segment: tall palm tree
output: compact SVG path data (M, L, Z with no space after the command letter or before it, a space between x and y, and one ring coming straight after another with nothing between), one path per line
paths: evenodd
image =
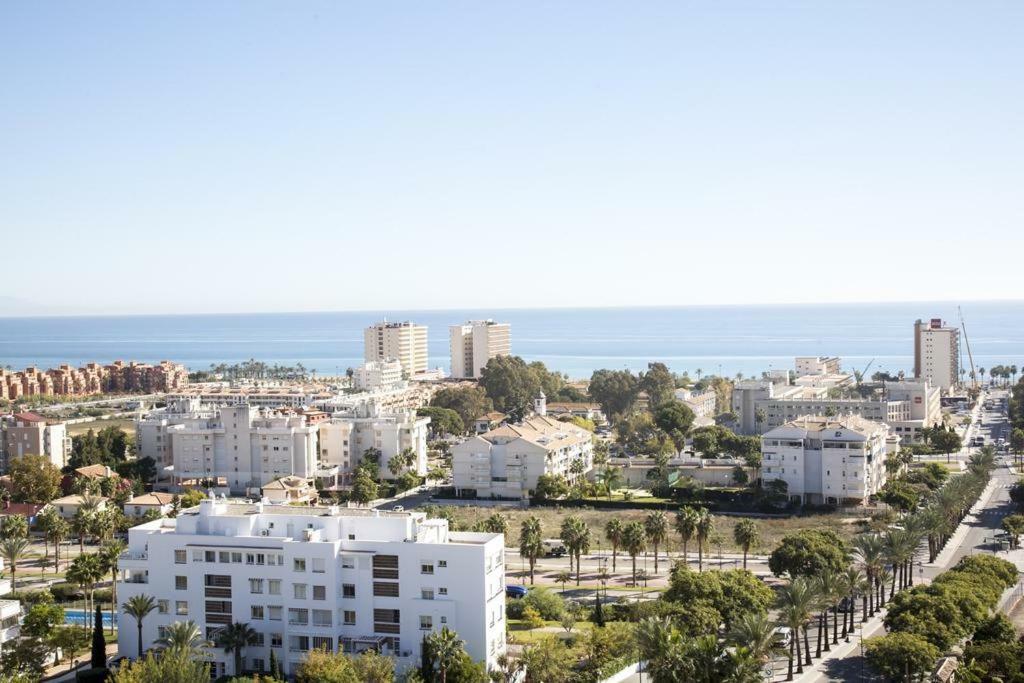
M71 532L71 528L67 521L59 516L45 532L47 538L54 546L55 553L54 562L54 569L55 573L59 572L60 552L60 544L68 537Z
M612 517L607 522L605 528L605 536L612 546L613 556L613 566L612 571L616 572L617 551L622 542L623 526L621 520L617 517Z
M563 521L561 538L566 545L571 557L575 557L576 575L576 583L580 586L581 562L581 554L589 552L591 541L591 533L589 528L579 516L569 516Z
M646 517L644 524L645 531L648 539L652 545L654 554L655 574L659 572L659 559L658 550L659 546L666 541L668 534L668 522L667 517L663 511L650 511Z
M868 594L868 609L872 616L876 613L875 598L878 576L883 565L883 545L880 537L874 534L862 534L854 539L853 543L856 555L867 579L869 587Z
M622 482L621 469L613 466L609 465L601 470L597 476L597 480L605 488L609 501L613 492Z
M862 597L863 603L863 613L866 622L867 614L866 599L867 583L862 572L854 566L848 566L841 574L844 593L849 600L849 609L843 612L844 621L842 637L849 643L849 634L855 630L856 601L858 596ZM849 620L849 626L846 625Z
M96 553L87 553L78 556L74 559L67 573L67 580L82 587L87 592L87 612L92 613L94 603L93 599L96 583L105 576L106 571Z
M880 592L880 601L878 604L879 609L885 606L886 602L887 602L885 589L887 584L890 580L895 581L895 574L886 566L884 564L878 575L878 585Z
M696 535L700 515L694 508L687 506L680 509L676 516L675 523L675 528L681 539L683 547L683 558L684 566L688 564L688 544Z
M759 537L759 528L756 522L751 519L744 519L739 521L735 526L733 531L734 541L743 549L743 568L747 569L747 558L749 550L758 543Z
M238 676L242 675L243 659L243 654L245 647L258 643L258 634L248 623L240 622L234 622L218 629L214 634L215 644L224 650L226 654L234 654L234 675Z
M541 523L539 518L535 516L531 516L521 522L520 539L520 554L528 560L530 569L530 580L532 585L534 582L534 572L537 559L543 551L543 540Z
M142 636L143 620L158 607L156 601L151 595L139 594L129 598L121 607L124 613L134 618L136 622L137 632L138 658L141 659L143 655L143 640Z
M17 562L32 555L29 551L30 543L27 538L13 536L3 539L0 543L0 554L9 567L11 572L11 585L13 589L17 589L16 582Z
M114 614L117 603L117 582L120 556L126 550L127 546L125 543L119 540L114 540L106 542L100 549L99 552L101 563L111 575L112 584L111 609L111 631L113 634L114 624Z
M427 643L434 660L437 664L441 683L446 683L447 673L455 663L463 651L463 641L445 625L440 631L436 631L427 636Z
M778 655L786 655L786 648L778 639L775 632L775 622L770 619L767 614L750 612L741 615L734 623L727 637L728 641L737 647L742 646L746 647L754 658L761 663L766 663Z
M201 631L193 620L173 622L165 628L163 637L159 638L154 644L161 649L168 650L175 649L186 652L191 659L201 659L206 657L208 648L212 645L203 635Z
M832 569L825 569L815 579L815 587L820 599L819 631L816 656L820 657L823 648L825 652L830 651L829 629L828 620L830 609L833 616L833 642L838 643L837 624L837 616L838 612L837 605L842 596L843 588L842 580L838 572ZM821 646L824 639L824 647Z
M637 586L636 573L636 557L641 553L645 551L647 541L645 528L641 522L634 521L627 524L623 531L623 538L622 542L624 550L629 554L632 560L632 585Z
M780 609L780 619L790 630L790 659L787 680L793 680L793 662L795 658L797 664L796 673L803 674L803 658L801 657L800 632L810 618L815 601L815 597L808 580L803 577L797 577L788 584L780 589L778 596L778 605Z
M698 517L696 529L696 536L698 544L698 555L699 571L703 570L703 548L712 534L714 529L713 519L705 507L698 510Z

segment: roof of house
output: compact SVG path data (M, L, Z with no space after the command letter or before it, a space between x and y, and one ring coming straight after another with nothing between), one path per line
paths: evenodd
M308 481L302 477L292 476L286 476L269 483L262 487L265 490L296 490L305 489L309 487Z
M39 415L31 412L23 412L14 414L14 418L19 421L28 422L45 423L46 419Z
M845 415L833 417L817 415L806 415L768 431L766 435L776 431L792 430L796 429L808 433L819 433L834 430L848 430L865 436L884 429L880 423L872 422L862 417L855 415Z
M499 438L515 439L520 438L541 447L548 449L555 449L582 439L591 440L590 432L570 423L564 422L545 416L535 415L519 423L513 424L504 424L479 436L489 441Z
M18 503L6 502L0 509L0 516L18 514L28 517L34 516L46 506L46 504Z
M498 411L492 411L483 415L479 418L477 418L477 421L485 420L489 422L499 422L503 420L507 417L505 414Z
M153 492L134 497L125 504L138 505L149 505L162 506L171 504L174 498L173 494L161 492Z
M113 476L118 476L117 473L112 470L107 466L100 464L94 464L81 467L74 470L76 474L82 477L93 479L105 478Z
M51 501L51 504L58 505L64 504L65 505L81 505L85 497L77 494L73 494ZM100 501L105 503L108 499L105 497L100 496L97 497Z
M546 405L548 410L582 410L599 411L601 408L599 403L589 402L551 402Z

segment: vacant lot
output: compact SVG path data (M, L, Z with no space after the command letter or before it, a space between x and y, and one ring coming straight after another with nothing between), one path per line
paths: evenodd
M643 521L649 512L644 510L598 510L586 508L567 508L537 507L528 509L462 506L453 506L446 508L453 512L460 529L469 528L495 512L499 512L509 520L508 547L518 547L520 523L532 514L540 518L545 537L558 537L562 520L573 514L581 517L604 547L608 545L604 538L604 526L611 517L618 517L624 524L634 520ZM783 519L756 519L761 535L761 542L755 551L770 552L783 536L804 529L832 529L848 540L864 529L863 519L835 513L791 517ZM714 532L721 538L723 552L737 549L733 542L733 527L742 517L714 515ZM682 550L679 536L673 530L669 540L669 551ZM674 522L676 508L670 507L666 509L671 526Z
M83 434L91 429L97 432L104 428L111 426L119 427L123 431L134 436L135 430L133 419L117 418L106 420L102 419L68 425L67 430L69 435L72 436Z

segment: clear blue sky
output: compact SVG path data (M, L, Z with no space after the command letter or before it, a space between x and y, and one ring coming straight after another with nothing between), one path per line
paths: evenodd
M1024 3L998 2L370 2L22 2L0 4L0 225L5 253L0 301L15 309L38 305L40 311L185 312L1019 298L1024 209Z

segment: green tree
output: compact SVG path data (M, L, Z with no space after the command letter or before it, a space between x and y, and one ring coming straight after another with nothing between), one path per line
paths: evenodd
M244 649L251 645L257 645L259 635L248 623L234 622L217 630L214 635L214 641L217 646L223 649L225 653L234 655L234 674L239 675L243 673L242 663Z
M474 421L493 409L493 405L482 386L458 386L443 388L435 394L431 400L431 406L451 410L458 414L464 429L469 429Z
M395 678L394 658L381 655L376 650L367 650L353 660L353 667L359 681L363 683L392 683Z
M629 413L632 409L639 391L637 378L627 370L607 370L603 369L595 371L592 375L588 388L589 395L601 405L603 412L610 420L614 420Z
M10 538L28 538L28 520L22 514L9 514L0 519L0 540L4 540Z
M440 683L446 683L449 670L455 665L457 661L465 651L463 642L456 634L445 626L439 631L434 631L427 636L426 641L438 670Z
M40 504L48 503L58 497L60 488L61 474L59 469L50 462L49 458L37 455L25 455L19 458L13 459L8 468L8 472L11 477L12 489L12 498L17 502Z
M568 683L575 661L571 656L571 651L555 636L544 636L523 647L521 658L525 674L524 683Z
M647 514L644 523L646 535L652 546L654 554L655 566L655 575L659 570L659 560L658 549L660 545L665 543L667 539L669 531L669 526L667 517L663 511L652 511Z
M612 572L616 571L617 552L622 542L624 528L621 520L617 517L611 517L607 522L605 526L605 536L611 545L613 554L613 565Z
M750 550L758 544L759 540L759 528L756 522L750 519L742 519L734 526L733 535L735 543L743 549L743 568L746 569L747 565L747 557Z
M622 479L620 468L609 465L607 465L597 474L597 479L599 483L606 491L608 499L611 500L613 491L621 485Z
M362 505L366 505L378 497L378 486L365 469L359 468L354 479L350 499L355 502Z
M769 557L769 567L776 576L787 574L791 576L813 576L828 568L839 571L845 568L849 554L845 543L834 531L827 529L807 529L785 536Z
M623 530L622 544L625 551L630 555L632 562L632 585L637 586L636 573L636 557L646 550L647 542L646 532L643 524L637 520L626 524Z
M482 531L498 534L507 535L509 527L508 521L506 517L500 513L496 512L490 515L481 523Z
M951 453L959 451L962 447L962 441L960 436L955 431L949 430L940 430L932 435L931 440L931 445L937 450L946 454L947 462L949 462Z
M310 651L302 662L295 670L295 683L361 683L351 659L343 654L330 652L324 649L316 649Z
M146 617L156 609L157 605L156 600L151 596L143 594L139 594L131 597L121 606L122 611L127 615L132 617L135 621L137 630L137 636L138 658L141 659L143 655L143 640L142 636L143 622Z
M534 398L541 392L541 384L535 372L519 356L497 356L489 359L480 374L479 384L485 391L487 396L493 403L496 409L508 414L515 420L521 419L530 411Z
M537 559L543 551L543 540L541 522L539 518L535 516L531 516L521 522L520 537L520 543L519 547L521 556L527 559L530 569L530 576L531 584L534 584L534 571Z
M867 660L870 665L890 681L914 681L930 672L940 654L939 649L921 637L906 633L890 633L890 634L865 640L865 649Z
M683 547L683 562L685 566L688 562L688 544L695 536L697 532L697 527L700 517L698 511L693 508L687 506L680 509L675 518L675 528L681 539Z
M202 632L193 620L171 622L164 630L164 634L154 642L159 650L177 650L186 652L193 658L206 658L208 649L214 644L205 638Z
M417 415L423 417L430 417L430 428L433 433L439 435L459 435L465 433L467 428L460 414L454 410L437 406L428 406L417 409Z
M638 383L639 390L647 393L650 407L656 409L672 401L676 385L675 378L664 363L658 362L648 363L648 370L640 375Z
M94 623L92 636L91 655L91 662L92 668L104 668L106 665L106 642L103 631L102 614L100 606L96 604L94 612Z
M571 558L575 558L576 574L576 584L580 585L580 558L583 553L589 552L591 541L591 533L589 528L579 516L568 516L563 521L561 528L561 539L565 544Z
M701 572L703 568L703 552L714 530L714 519L704 507L697 510L696 538L698 547L698 567Z
M687 405L678 401L673 400L661 403L654 414L654 423L671 438L677 451L681 451L685 446L686 440L696 416Z
M537 484L533 495L540 501L560 498L564 496L568 493L569 489L568 483L563 475L550 473L538 475Z
M107 542L99 549L99 554L100 562L106 570L110 572L111 578L111 588L112 592L110 609L111 613L111 629L113 633L114 615L117 603L117 578L119 566L119 560L122 553L127 549L127 545L123 542L119 540L112 540Z
M16 589L16 575L18 562L30 556L30 543L27 538L11 536L0 541L0 555L11 572L11 584L12 588Z

